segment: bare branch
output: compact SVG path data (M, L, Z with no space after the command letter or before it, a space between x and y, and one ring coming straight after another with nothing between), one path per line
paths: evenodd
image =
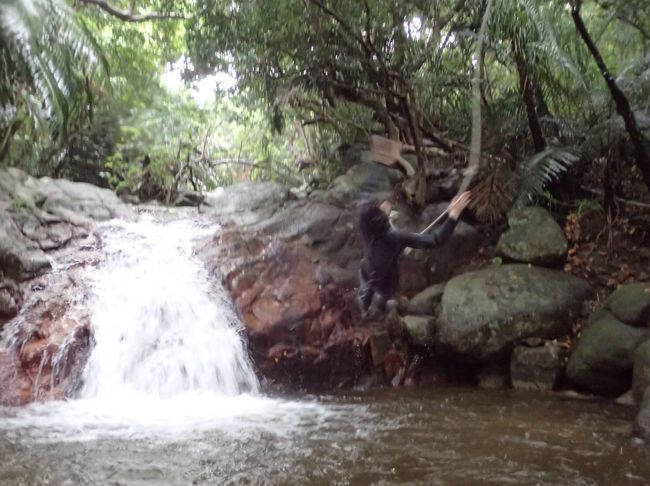
M154 13L138 15L134 15L135 1L132 1L131 6L129 10L121 10L111 5L105 0L79 0L80 3L86 5L94 5L111 15L125 22L142 22L156 20L185 20L189 18L179 13Z

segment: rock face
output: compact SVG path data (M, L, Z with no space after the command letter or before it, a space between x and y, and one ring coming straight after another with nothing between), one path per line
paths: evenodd
M636 326L641 326L650 328L650 282L640 282L622 286L612 293L606 301L605 306L609 311L621 321L629 325Z
M219 234L199 252L211 272L221 277L245 323L252 357L258 371L268 382L295 388L319 389L358 384L380 371L389 383L401 369L403 375L406 365L406 354L400 341L387 336L386 323L367 323L363 327L352 324L361 321L355 302L356 273L341 268L301 243L254 236L237 231L226 231Z
M507 355L518 341L530 337L553 338L570 332L572 321L579 311L584 300L590 293L590 287L585 281L558 271L516 264L491 267L463 274L452 279L446 285L442 299L442 309L437 328L437 343L441 351L466 360L479 362L498 355Z
M553 390L559 383L562 376L563 366L564 350L558 343L551 341L542 341L541 345L533 346L527 344L515 347L511 357L510 366L510 374L513 388L525 390L548 391Z
M568 247L567 241L560 227L545 209L538 207L528 207L512 211L508 217L509 229L500 237L497 247L497 252L506 259L510 261L546 266L554 266L562 264L566 258Z
M441 283L426 288L413 297L409 302L407 311L411 314L420 315L436 315L444 290L445 284Z
M634 353L633 386L634 397L637 402L641 401L646 389L650 388L650 339L645 339L636 349Z
M636 355L637 348L650 334L650 330L646 324L647 313L650 308L650 295L646 292L650 285L645 283L636 283L619 287L605 302L604 307L594 312L582 332L569 361L566 375L579 387L592 392L606 394L619 394L629 389L632 384L633 370L636 376L635 395L638 401L643 392L642 385L646 372L644 364L648 354L647 345L643 345Z
M288 189L279 184L274 182L254 183L249 181L218 189L206 195L205 202L210 212L237 226L245 226L266 220L276 213L288 199Z
M82 281L81 269L94 261L93 251L84 254L75 247L77 241L90 236L93 222L107 219L127 213L127 209L112 192L87 184L47 178L35 179L16 168L0 169L0 321L5 338L0 347L0 404L19 405L32 401L66 397L73 394L80 382L81 374L93 342L89 324L88 311L81 303L84 290L90 287ZM61 257L62 269L52 273L53 252Z
M403 323L407 333L412 343L417 346L426 347L433 345L435 337L435 317L431 316L412 315L408 315L403 318Z

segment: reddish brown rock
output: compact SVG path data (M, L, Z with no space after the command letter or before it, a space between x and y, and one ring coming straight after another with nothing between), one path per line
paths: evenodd
M93 344L93 338L90 330L88 309L77 303L83 300L86 285L81 278L80 269L73 269L61 274L41 278L29 283L29 287L33 289L19 316L5 324L12 338L8 340L8 346L0 349L0 405L23 405L36 400L60 399L74 395L81 383L81 376Z
M312 389L351 386L361 383L377 373L384 377L384 383L390 383L408 361L407 354L396 350L395 341L402 342L402 338L391 332L387 322L362 322L356 303L356 273L341 268L300 242L288 242L261 236L252 237L239 230L225 230L198 251L208 266L221 278L245 324L252 358L259 373L270 383L292 387Z

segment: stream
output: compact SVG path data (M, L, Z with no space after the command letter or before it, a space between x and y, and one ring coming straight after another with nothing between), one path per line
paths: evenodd
M344 391L318 395L268 396L262 393L241 337L242 327L224 289L215 286L192 250L197 240L213 234L218 228L190 219L163 221L144 213L137 221L111 221L100 226L103 256L99 266L88 269L88 280L93 289L92 318L96 341L84 373L83 385L77 399L0 408L0 485L274 484L355 485L377 484L470 485L474 484L587 485L647 484L650 480L650 450L630 438L634 410L604 401L583 400L559 395L446 387L408 390Z

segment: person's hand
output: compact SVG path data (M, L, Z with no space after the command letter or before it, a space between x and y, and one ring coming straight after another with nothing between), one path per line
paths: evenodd
M471 200L471 191L466 191L461 194L456 196L451 202L449 208L449 217L455 220L457 220L462 212L467 206Z

